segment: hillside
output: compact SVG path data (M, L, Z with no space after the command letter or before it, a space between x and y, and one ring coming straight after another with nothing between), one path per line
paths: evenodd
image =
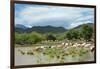
M87 25L91 27L95 26L94 25L93 23L86 23L88 24L83 24L78 26L72 29L80 29L83 25Z

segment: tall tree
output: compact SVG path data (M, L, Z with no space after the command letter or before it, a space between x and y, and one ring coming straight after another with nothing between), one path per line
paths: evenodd
M85 25L82 26L82 32L81 30L83 38L87 41L91 39L93 32L93 28L90 26L85 24Z

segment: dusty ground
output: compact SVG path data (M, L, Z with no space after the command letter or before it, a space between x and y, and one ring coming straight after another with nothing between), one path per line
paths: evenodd
M75 43L73 45L69 43L61 43L63 44L49 46L43 45L45 46L30 46L26 47L28 46L24 47L16 46L15 49L15 65L27 65L38 64L42 64L57 63L63 63L74 62L89 61L93 61L94 59L94 52L91 52L92 47L94 47L93 44L89 44L88 42L88 44L84 43L81 44Z

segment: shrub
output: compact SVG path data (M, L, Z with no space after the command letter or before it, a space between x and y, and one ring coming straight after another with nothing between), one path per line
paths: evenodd
M27 40L31 43L34 43L35 44L43 40L44 40L43 36L40 34L36 32L33 32L29 34L29 39Z
M17 44L21 44L22 45L26 44L28 39L28 35L25 33L21 34L15 33L15 43Z
M31 32L33 33L26 33L18 34L20 33L15 33L15 43L18 44L24 45L25 44L35 44L43 40L44 39L42 35L36 32Z

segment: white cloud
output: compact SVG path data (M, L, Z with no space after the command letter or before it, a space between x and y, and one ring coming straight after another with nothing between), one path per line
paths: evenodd
M37 25L41 25L42 23L40 22L43 22L45 23L45 25L47 25L47 23L46 24L45 22L46 20L46 23L48 20L48 22L52 20L58 20L58 21L63 19L63 20L67 22L65 23L67 24L63 24L63 27L65 27L65 25L70 27L66 27L69 28L70 28L77 25L82 24L81 22L89 22L93 21L94 16L93 15L93 11L94 11L93 9L85 8L81 8L69 7L65 7L51 6L33 6L35 5L31 6L33 5L29 6L29 5L27 6L26 4L26 6L22 8L22 9L17 11L17 10L18 9L14 10L18 12L15 13L15 24L22 24L30 26L35 25L38 23L41 23ZM53 23L54 26L57 24ZM14 6L17 7L17 6L18 5ZM69 24L71 25L66 25ZM68 22L70 23L67 23Z

